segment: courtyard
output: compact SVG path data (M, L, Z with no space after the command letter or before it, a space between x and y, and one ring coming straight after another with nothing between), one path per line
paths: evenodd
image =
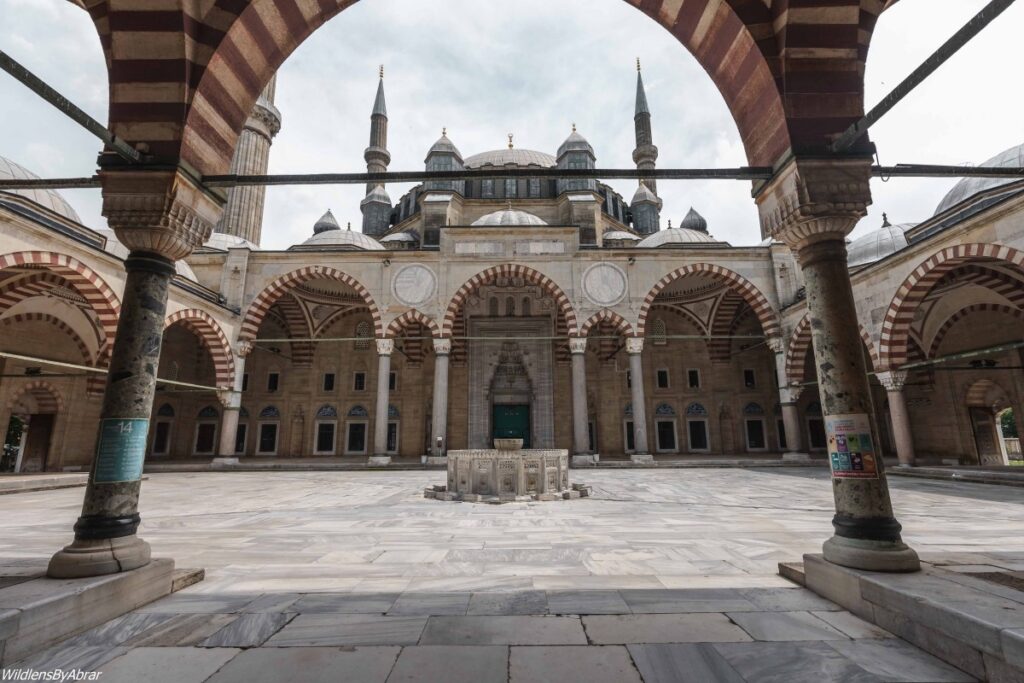
M973 678L777 575L778 563L818 552L831 531L832 501L828 471L804 468L577 471L574 478L594 487L591 499L494 506L423 499L423 487L443 481L443 472L302 472L153 474L143 483L141 536L152 544L154 557L173 557L178 567L204 567L206 580L11 666L104 672L103 681L398 681L402 680L773 681L959 681ZM926 560L962 558L964 563L1019 569L1024 560L1024 498L1018 488L895 478L889 482L905 538ZM80 510L82 488L0 496L3 564L12 572L43 568Z

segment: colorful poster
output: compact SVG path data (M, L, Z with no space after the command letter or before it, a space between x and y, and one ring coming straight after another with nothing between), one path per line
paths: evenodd
M878 478L877 456L873 447L873 440L871 436L870 419L867 414L842 414L825 417L832 476L836 478Z
M96 463L94 479L95 483L113 483L137 481L142 477L147 440L149 420L145 418L108 419L101 420L99 443L97 447Z

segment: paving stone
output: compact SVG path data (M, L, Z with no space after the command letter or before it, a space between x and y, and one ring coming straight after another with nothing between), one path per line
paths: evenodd
M400 651L400 647L363 647L343 648L331 647L265 648L246 650L239 654L209 679L206 683L385 683Z
M1024 629L1006 629L1001 633L1003 657L1008 663L1020 669L1024 670Z
M851 638L858 639L878 639L895 638L896 636L882 628L864 620L848 612L842 611L816 611L811 613L828 624Z
M238 613L260 596L256 594L226 595L210 595L186 590L171 595L151 603L137 610L137 612L151 612L167 614L182 613Z
M294 613L254 613L240 615L230 623L200 643L200 647L228 647L247 648L260 646L270 637L296 616Z
M530 616L473 616L455 617L437 616L429 618L420 643L424 645L565 645L586 644L587 640L578 617Z
M181 614L169 615L171 618L154 626L124 642L124 645L132 647L160 647L193 646L204 640L235 620L240 615L234 614L203 614Z
M31 656L9 666L14 669L28 669L41 671L64 670L75 670L92 671L101 670L105 663L127 652L129 648L123 647L97 646L68 646L58 645Z
M808 612L755 612L753 613L729 613L729 618L741 627L757 641L801 641L824 640L843 640L849 637Z
M730 621L723 613L698 613L664 615L660 614L642 615L605 615L583 616L582 620L588 637L593 644L666 643L737 642L752 640L749 635Z
M151 629L162 625L173 619L177 615L169 614L159 614L134 612L109 621L64 641L61 645L66 647L83 646L106 646L110 647L119 645Z
M939 657L948 663L980 679L984 679L986 675L985 663L981 652L958 640L914 621L902 613L889 610L875 605L874 612L879 625L924 651Z
M561 683L641 683L641 679L625 647L617 646L597 647L511 647L509 663L510 683L535 683L539 681L557 681Z
M884 679L867 671L840 654L825 642L791 642L785 643L757 642L751 643L717 644L713 646L746 681L760 683L822 683L828 681L847 683L883 683Z
M404 593L400 595L391 608L386 612L390 615L421 615L425 616L442 615L465 615L471 598L471 593Z
M898 639L833 642L829 643L831 647L864 669L887 680L914 683L966 682L975 681L973 677Z
M548 611L547 597L544 591L524 591L518 592L473 593L468 606L467 615L546 615Z
M237 649L230 648L202 649L198 648L136 648L102 666L101 680L106 683L200 683L204 681L241 651Z
M370 645L410 645L418 643L428 617L408 617L350 614L302 614L295 618L265 643L268 647Z
M746 683L741 677L711 644L628 644L628 650L645 683Z
M580 615L595 614L630 614L630 608L618 591L602 590L546 590L549 613L554 614Z
M403 649L388 679L388 683L435 683L439 681L477 681L487 683L507 680L509 648L504 646L410 646Z
M759 611L839 611L843 608L805 588L757 588L740 590L740 594L748 600L756 605Z
M373 614L382 614L388 611L399 597L400 593L381 593L309 594L302 597L293 604L290 611L302 613L323 613L332 612L336 613Z
M629 606L632 613L637 614L742 611L758 609L754 604L743 596L738 590L726 589L672 589L650 590L620 590L624 600Z
M263 595L242 608L241 612L250 613L295 612L300 611L291 607L303 596L298 593L272 593Z

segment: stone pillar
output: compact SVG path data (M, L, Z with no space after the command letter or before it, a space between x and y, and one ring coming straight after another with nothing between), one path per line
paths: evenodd
M630 457L633 462L653 462L653 457L650 453L648 443L644 387L642 365L642 353L644 342L644 338L626 338L626 348L629 358L631 381L631 403L633 416L635 453Z
M241 352L235 355L235 371L232 390L220 392L219 397L223 406L218 453L211 463L214 465L233 465L239 462L235 452L236 439L241 405L241 398L245 359ZM245 343L246 354L251 348L251 344Z
M581 456L585 459L589 459L590 448L589 438L585 356L587 344L587 338L570 338L569 343L571 359L573 433L573 452L575 456Z
M765 341L774 354L775 360L777 381L780 395L780 402L786 438L786 447L783 460L809 460L810 456L803 448L802 430L797 405L799 398L804 388L790 383L787 373L785 356L786 345L783 339L779 337L771 337Z
M378 355L378 368L375 425L372 456L369 461L370 464L389 464L391 459L387 452L387 434L389 399L390 360L394 345L394 339L377 339L376 343Z
M452 342L450 338L433 339L435 358L431 444L431 455L436 458L444 458L447 451L446 433L447 425L448 399L448 380L449 362Z
M224 197L207 195L183 171L118 170L114 167L100 171L103 188L103 214L130 253L125 263L127 274L101 413L95 455L73 543L53 556L47 574L54 578L71 578L112 574L147 565L150 559L150 546L135 535L140 519L137 507L162 340L169 283L175 272L174 260L184 257L209 237Z
M757 198L765 232L785 242L795 252L804 277L818 380L829 443L830 462L836 513L832 521L836 534L823 545L824 559L839 565L872 571L917 571L920 567L916 553L901 541L901 526L894 517L882 459L878 453L878 433L872 433L871 399L855 303L847 263L845 238L864 214L869 201L870 157L840 160L791 160L759 194Z
M907 408L904 388L908 375L906 371L878 372L876 376L885 388L887 392L894 439L900 467L909 467L915 465L915 457L911 424Z

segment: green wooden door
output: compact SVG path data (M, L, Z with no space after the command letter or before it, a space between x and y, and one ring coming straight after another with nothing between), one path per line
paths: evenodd
M492 438L523 438L524 448L530 448L530 416L529 405L493 405Z

